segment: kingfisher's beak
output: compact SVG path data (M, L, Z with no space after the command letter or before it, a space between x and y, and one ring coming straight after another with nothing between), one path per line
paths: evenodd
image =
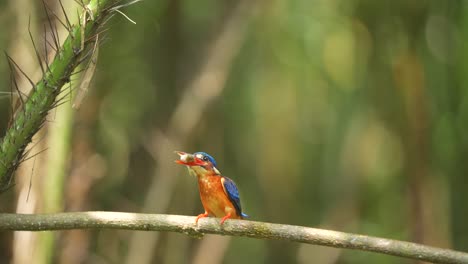
M176 151L174 152L180 156L179 160L176 160L175 163L188 166L201 166L205 164L206 163L202 160L198 158L197 158L192 154L180 151Z

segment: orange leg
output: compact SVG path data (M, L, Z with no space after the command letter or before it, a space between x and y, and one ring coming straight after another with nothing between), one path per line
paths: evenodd
M228 219L231 217L231 213L229 213L221 219L220 224L221 225Z
M208 217L208 215L209 215L207 211L204 212L206 213L200 214L198 215L195 221L196 226L198 224L198 220L201 218Z

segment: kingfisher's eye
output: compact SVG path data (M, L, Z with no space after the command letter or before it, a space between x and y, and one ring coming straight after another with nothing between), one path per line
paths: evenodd
M208 162L209 160L209 159L206 155L205 157L204 155L203 160Z

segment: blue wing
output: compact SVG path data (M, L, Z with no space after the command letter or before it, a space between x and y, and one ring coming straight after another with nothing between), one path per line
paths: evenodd
M228 178L223 176L221 180L221 182L223 186L223 188L229 199L233 204L236 210L237 214L241 216L242 217L247 217L249 216L243 213L242 212L242 211L238 189L236 185L232 180Z

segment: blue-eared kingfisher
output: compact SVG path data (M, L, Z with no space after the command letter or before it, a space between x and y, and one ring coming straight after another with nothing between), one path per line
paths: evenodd
M228 219L242 219L249 216L245 214L242 211L239 193L236 184L229 178L221 175L220 171L217 168L217 164L214 158L205 152L197 152L192 154L178 151L176 153L181 157L175 162L182 165L186 165L190 173L197 176L200 196L202 204L205 210L203 214L198 215L195 222L196 225L199 219L209 216L213 216L222 218L220 224L222 224Z

